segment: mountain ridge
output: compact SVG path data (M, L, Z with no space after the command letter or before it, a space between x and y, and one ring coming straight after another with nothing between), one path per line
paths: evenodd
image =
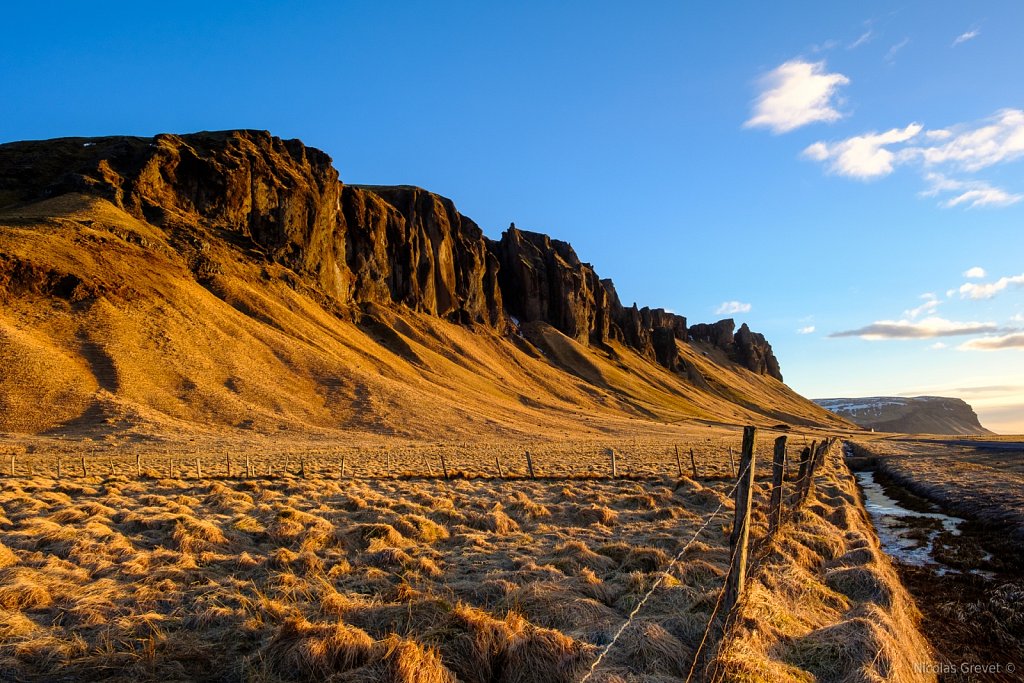
M342 184L329 156L296 140L284 141L263 131L228 131L152 137L71 138L0 145L0 216L5 227L0 248L0 295L7 305L0 351L20 366L20 381L39 381L33 363L78 377L82 387L44 383L54 396L70 396L104 420L127 410L196 417L195 401L208 402L208 421L245 425L240 404L258 405L262 414L286 414L287 395L309 399L295 410L327 429L337 409L362 425L389 402L398 408L419 380L443 384L475 355L498 354L497 365L523 366L531 356L610 393L598 402L650 416L673 405L685 414L742 419L750 408L767 419L845 426L783 386L777 360L765 338L730 320L687 327L686 318L658 309L622 306L610 280L602 280L567 243L511 226L499 240L491 240L448 199L414 186L363 186ZM479 390L490 396L521 394L503 368ZM242 380L229 370L242 361L221 354L255 355L266 347L269 355ZM370 376L317 354L373 361ZM531 366L526 374L555 396L549 369ZM590 384L566 400L583 406L596 398ZM290 394L258 377L262 371L293 387ZM26 390L7 377L7 403ZM145 367L125 354L152 350ZM152 310L150 319L131 318L135 306ZM738 404L731 396L738 385L751 394ZM145 376L155 367L166 372L163 383ZM671 380L643 368L644 361L663 369ZM64 423L38 414L49 430ZM197 326L197 322L221 321L223 328ZM458 388L446 385L455 410ZM478 334L469 341L456 328ZM341 395L343 407L328 408Z
M983 427L972 407L962 399L950 397L927 396L909 397L877 397L813 399L815 403L865 428L884 432L971 435L993 434L990 430Z

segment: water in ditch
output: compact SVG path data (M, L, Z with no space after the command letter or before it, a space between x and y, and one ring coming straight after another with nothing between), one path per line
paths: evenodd
M941 575L948 573L959 573L963 570L946 565L941 559L943 547L949 541L961 535L961 526L966 520L933 510L909 509L888 494L882 484L876 481L875 471L866 470L854 472L864 497L865 506L872 519L884 551L896 560L904 564L917 567L926 567ZM975 568L966 571L984 576L990 572Z

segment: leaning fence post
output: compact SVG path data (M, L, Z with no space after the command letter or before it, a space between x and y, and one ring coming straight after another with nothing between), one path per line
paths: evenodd
M81 457L81 466L83 474L83 477L88 477L88 472L86 464L86 460L84 454Z
M444 477L446 480L449 479L449 474L444 453L443 449L440 453L440 460Z
M495 454L495 463L499 478L504 478L504 476L499 456Z
M609 448L608 451L609 451L611 468L611 474L612 478L617 478L618 474L617 465L617 461L616 452L614 448Z
M747 563L752 495L755 470L755 456L754 447L756 428L747 425L744 429L740 465L740 475L736 486L735 499L736 503L733 528L730 537L731 564L727 578L724 599L725 614L730 615L743 592Z
M529 477L532 479L535 478L535 475L533 463L531 455L529 451L526 451L525 454L528 470Z
M689 451L693 476L694 480L698 477L698 473L694 453L692 448L690 448Z
M787 437L783 435L777 438L775 442L773 457L773 473L769 515L769 534L774 534L781 525L783 485L786 465L786 447Z
M683 473L682 468L681 461L679 453L678 444L673 448L675 448L675 456L677 467L678 477L681 478L683 477Z
M305 460L304 456L300 456L300 475L302 478L306 478L306 473Z

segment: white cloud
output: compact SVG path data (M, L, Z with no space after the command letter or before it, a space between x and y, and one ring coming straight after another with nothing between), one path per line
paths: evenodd
M987 186L983 188L971 189L942 203L943 208L952 208L963 204L968 208L991 207L1002 207L1011 205L1024 199L1024 195L1018 194L1011 194L999 188Z
M928 348L932 350L941 350L947 348L946 344L942 342L936 342L931 345Z
M1003 277L996 281L991 283L965 283L959 289L961 299L970 299L974 300L989 299L1011 286L1016 287L1024 286L1024 274L1014 276Z
M979 266L975 266L970 268L963 272L963 277L970 279L980 279L986 277L986 272L983 268Z
M857 39L847 46L847 49L852 50L857 48L865 44L870 41L873 37L873 31L869 29L859 36Z
M1020 313L1018 313L1011 317L1011 322L1024 322L1024 314Z
M786 62L767 74L761 81L761 92L755 101L753 115L744 123L744 127L766 127L778 135L815 122L832 122L844 117L835 107L832 101L839 87L851 82L846 76L838 73L827 73L824 61L808 62L797 59Z
M956 46L971 40L979 36L981 31L978 29L972 29L960 35L953 41L952 46Z
M887 146L907 142L919 134L923 128L920 124L912 123L902 129L895 128L882 133L873 132L832 143L817 142L804 149L803 156L822 162L829 161L829 169L833 172L844 176L866 180L886 176L893 172L896 156Z
M1014 332L1009 334L994 336L987 336L969 340L957 347L960 350L995 351L995 350L1012 349L1024 350L1024 332Z
M795 333L803 335L815 333L816 328L814 325L810 325L798 329Z
M1024 199L1024 195L1011 193L982 181L976 180L964 181L950 178L940 173L930 172L925 175L925 180L929 183L930 188L919 193L923 196L935 196L942 193L954 193L956 195L939 203L942 208L952 208L963 204L968 208L1001 207L1012 205Z
M913 309L904 311L904 316L912 320L923 314L932 314L941 303L933 293L922 294L920 298L925 299L924 303Z
M1003 109L991 117L977 124L962 124L945 131L950 133L940 145L907 148L903 153L904 160L919 159L926 167L949 164L971 173L997 164L1012 161L1024 155L1024 109Z
M726 314L747 313L752 309L752 305L749 303L744 303L735 300L724 302L717 308L715 312L720 315Z
M995 323L983 322L956 322L937 317L927 317L919 321L905 320L894 321L888 320L877 321L869 325L857 329L833 333L827 336L832 338L851 337L860 337L867 340L900 339L918 339L999 332L999 328Z

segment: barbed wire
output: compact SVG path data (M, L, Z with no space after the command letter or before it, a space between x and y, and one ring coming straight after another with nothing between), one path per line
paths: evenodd
M741 480L746 474L749 468L749 462L737 478L735 484L716 509L708 518L670 562L647 592L631 611L624 622L615 633L609 643L605 645L584 676L580 679L579 683L587 683L596 671L606 656L653 594L670 575L685 553L697 538L710 524L723 508L726 502L733 496Z

